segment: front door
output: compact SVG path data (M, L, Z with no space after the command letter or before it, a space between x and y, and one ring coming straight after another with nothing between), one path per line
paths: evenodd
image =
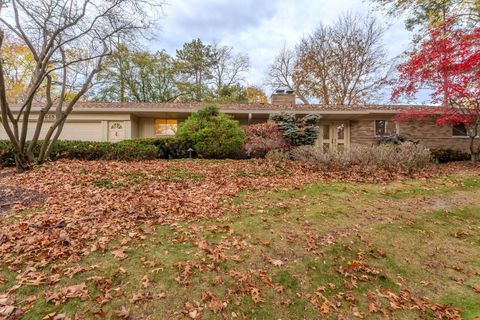
M348 139L349 131L348 122L342 121L344 122L334 122L324 123L320 125L320 137L319 142L324 151L335 150L341 151L346 149L348 146Z
M125 136L124 130L124 126L123 122L109 122L109 141L112 142L118 142L124 140Z

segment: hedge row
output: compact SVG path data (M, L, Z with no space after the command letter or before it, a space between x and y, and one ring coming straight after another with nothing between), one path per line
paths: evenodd
M167 138L151 138L128 140L117 143L101 142L75 141L58 141L54 147L49 160L68 159L95 160L122 160L126 161L156 159L177 159L189 157L189 145L185 140L173 137ZM432 157L437 161L441 163L456 161L466 161L470 160L470 154L456 150L448 149L431 150ZM14 156L12 147L9 141L0 140L0 166L14 166ZM38 154L42 142L40 141L35 148L34 153Z
M175 159L188 157L188 147L186 143L179 139L173 137L171 138L158 138L144 139L128 140L117 143L81 141L58 141L55 145L50 156L49 160L68 159L95 160L122 160L126 161L156 159ZM14 166L14 155L12 146L10 141L0 140L0 166ZM38 154L42 144L41 140L34 149L34 154Z

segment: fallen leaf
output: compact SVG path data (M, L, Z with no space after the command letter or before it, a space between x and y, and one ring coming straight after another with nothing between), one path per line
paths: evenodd
M128 319L130 316L130 310L124 306L120 307L122 308L116 310L115 313L117 316L123 319Z
M129 256L125 253L124 249L118 249L110 252L116 257L114 258L117 258L119 260L123 260L127 258Z

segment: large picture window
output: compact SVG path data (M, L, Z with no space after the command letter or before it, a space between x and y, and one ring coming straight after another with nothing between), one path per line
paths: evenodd
M467 129L464 124L457 124L452 127L452 136L455 137L464 137L468 136L467 131Z
M155 122L155 136L171 136L176 134L178 122L176 119L156 119Z

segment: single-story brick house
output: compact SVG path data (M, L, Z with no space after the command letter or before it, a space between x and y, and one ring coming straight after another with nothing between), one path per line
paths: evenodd
M337 106L295 104L295 96L290 93L277 93L272 96L272 104L227 104L219 105L221 111L231 115L243 125L266 122L271 114L286 112L294 113L300 116L310 114L316 114L320 116L319 126L320 130L319 138L317 143L325 148L342 149L354 144L372 144L379 137L392 134L402 134L419 141L431 148L450 148L467 151L469 142L464 127L437 127L434 122L418 122L396 123L392 121L392 117L408 108L408 106L386 105L371 105ZM174 135L178 124L185 120L191 113L203 107L203 104L165 103L121 103L111 102L107 103L83 102L77 104L68 119L59 139L66 140L106 141L116 142L128 139ZM42 135L48 130L48 122L54 121L54 114L47 114ZM32 134L35 123L35 119L40 109L36 108L33 112L30 133ZM0 139L8 139L3 127L0 125Z

